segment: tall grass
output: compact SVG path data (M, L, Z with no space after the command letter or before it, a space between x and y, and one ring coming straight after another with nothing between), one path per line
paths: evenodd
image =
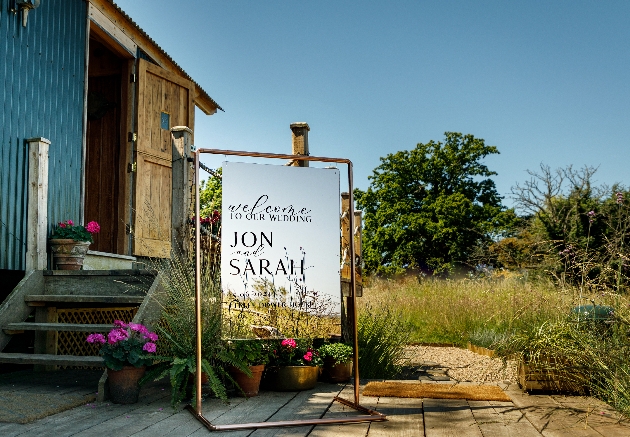
M460 345L475 339L477 344L487 346L500 339L503 335L551 320L555 320L568 313L573 306L572 293L558 291L551 282L527 282L517 277L510 277L502 279L467 279L457 280L425 279L413 277L407 277L394 280L376 279L365 289L363 297L359 299L359 308L372 307L390 308L398 312L410 331L410 341L426 343L449 343Z

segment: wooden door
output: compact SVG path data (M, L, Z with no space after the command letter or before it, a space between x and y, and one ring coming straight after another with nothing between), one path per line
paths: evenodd
M173 154L170 128L174 126L187 126L192 128L194 114L192 82L165 70L140 58L138 62L138 106L136 160L136 178L134 198L134 232L133 255L165 258L170 256L172 221L172 168Z

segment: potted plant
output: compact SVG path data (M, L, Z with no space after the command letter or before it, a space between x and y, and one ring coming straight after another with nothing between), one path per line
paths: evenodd
M261 340L234 340L227 342L227 347L234 360L241 363L247 367L246 371L234 366L229 366L229 372L240 388L242 394L246 397L252 397L258 395L261 379L265 366L269 359L269 353L267 345Z
M130 404L137 402L140 388L138 383L144 374L147 366L153 362L152 354L156 353L158 336L154 332L150 332L144 325L132 323L128 324L119 320L115 320L113 329L108 333L107 338L102 334L98 333L88 335L86 342L93 344L102 344L99 354L103 357L107 370L110 399L115 403Z
M322 376L327 380L333 382L346 382L351 378L352 368L353 348L347 344L341 343L330 343L322 345L318 350L320 356L323 360L323 367Z
M89 222L86 226L79 225L75 225L72 220L67 220L58 224L49 240L50 247L53 254L54 263L58 270L81 270L84 258L87 253L89 245L93 242L93 234L100 232L100 227L96 221Z
M313 350L307 340L288 338L276 343L272 353L272 362L270 367L265 373L265 378L268 386L272 389L278 391L295 391L311 389L315 386L320 372L320 365L323 363L317 351Z

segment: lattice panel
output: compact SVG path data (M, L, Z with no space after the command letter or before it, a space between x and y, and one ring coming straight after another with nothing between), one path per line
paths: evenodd
M127 322L131 322L137 311L137 307L125 307L121 308L90 308L68 309L57 309L57 313L58 323L93 324L112 324L116 320L121 320ZM100 345L90 344L86 342L86 338L89 333L83 332L58 332L57 343L57 355L98 356ZM63 368L86 368L78 366L67 366Z

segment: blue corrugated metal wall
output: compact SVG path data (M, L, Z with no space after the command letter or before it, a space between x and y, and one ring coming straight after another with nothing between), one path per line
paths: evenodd
M13 0L0 0L0 79L2 100L0 105L0 269L24 270L25 266L25 242L27 197L28 159L26 138L45 137L51 141L49 157L48 217L49 225L68 219L78 221L80 217L81 178L85 49L87 3L81 0L43 0L40 7L30 12L27 27L22 27L21 15L8 12Z

